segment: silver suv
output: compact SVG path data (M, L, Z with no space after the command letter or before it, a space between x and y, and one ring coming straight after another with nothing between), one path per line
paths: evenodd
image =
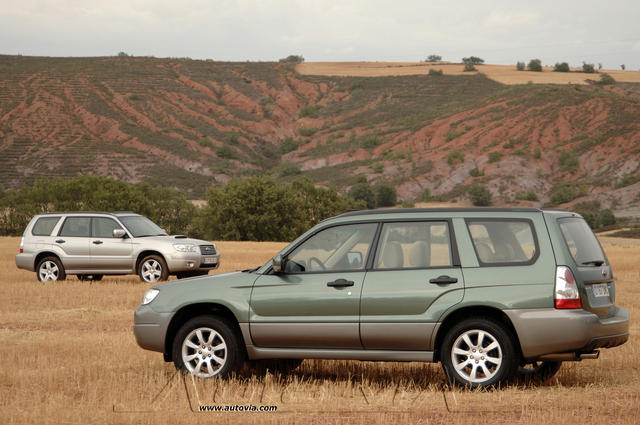
M35 271L40 281L51 281L64 280L67 274L76 274L80 280L100 280L105 275L138 274L142 282L155 282L165 280L172 274L180 278L203 275L218 267L220 255L215 244L182 236L170 236L162 229L146 217L130 212L65 212L61 213L46 213L34 216L26 228L20 244L20 252L16 257L16 264L19 268Z

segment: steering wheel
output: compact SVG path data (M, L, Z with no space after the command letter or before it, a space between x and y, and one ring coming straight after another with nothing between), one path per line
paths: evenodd
M314 262L316 262L318 266L319 266L321 270L326 270L326 268L322 261L318 259L318 258L314 256L309 258L308 263L311 269L311 264Z

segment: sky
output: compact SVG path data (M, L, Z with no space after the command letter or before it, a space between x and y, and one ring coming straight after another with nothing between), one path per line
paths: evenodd
M0 53L45 56L110 56L122 51L135 56L184 57L230 61L272 61L293 54L303 55L306 61L420 61L432 54L440 55L445 61L460 62L463 56L478 56L493 64L508 64L538 58L547 66L566 61L572 66L579 66L584 61L610 69L640 69L640 0L581 1L569 0L494 1L490 0L420 1L406 0L345 0L299 1L277 0L252 1L244 0L54 0L0 0Z

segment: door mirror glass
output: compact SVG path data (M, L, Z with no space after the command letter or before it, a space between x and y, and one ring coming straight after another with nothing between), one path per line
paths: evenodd
M279 254L272 259L272 266L275 273L282 273L283 269L283 261L284 263L283 257Z
M349 264L349 268L352 269L357 269L361 268L363 264L363 260L362 253L357 251L351 251L347 253L347 260Z
M113 237L116 238L124 238L126 235L126 231L125 233L124 229L113 229Z

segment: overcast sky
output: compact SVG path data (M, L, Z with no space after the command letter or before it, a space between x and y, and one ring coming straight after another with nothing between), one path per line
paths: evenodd
M624 63L628 69L640 69L640 0L579 1L569 0L492 1L488 0L420 1L388 0L330 0L308 1L267 0L263 1L232 0L62 0L48 1L26 0L0 0L0 54L60 56L99 56L114 55L121 51L138 56L209 58L216 60L276 60L291 54L302 54L307 61L418 61L430 54L439 54L447 61L459 61L464 56L481 56L487 63L508 64L540 57L544 65L566 60L574 67L585 61L617 69Z

